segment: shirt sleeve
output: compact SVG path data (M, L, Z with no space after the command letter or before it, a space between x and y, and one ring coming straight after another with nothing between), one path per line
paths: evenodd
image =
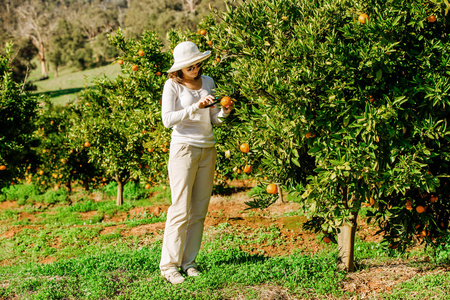
M176 101L178 97L178 90L175 83L170 79L165 82L162 97L162 122L165 127L170 128L180 123L184 120L190 117L191 115L199 110L198 104L195 103L183 109L179 110L175 110L176 105Z
M227 116L230 114L226 114L221 107L220 104L217 104L210 108L210 111L211 123L216 126L219 126L223 124L223 118L229 117ZM214 93L216 86L213 80L211 78L211 94L214 95Z

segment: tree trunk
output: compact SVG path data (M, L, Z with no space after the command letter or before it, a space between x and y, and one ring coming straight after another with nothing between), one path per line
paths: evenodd
M45 54L44 46L42 45L38 54L40 59L41 69L41 73L43 78L47 78L48 76L46 61Z
M89 180L87 179L82 181L82 185L85 190L85 191L89 191L90 187L89 189Z
M282 191L282 189L280 185L278 184L277 183L278 191L278 199L276 200L276 204L283 204L284 202Z
M66 184L67 187L70 195L72 192L72 180L71 182L70 178Z
M116 180L117 184L118 184L117 189L117 193L116 204L117 206L121 206L123 203L123 191L124 183L120 180Z
M123 196L124 186L128 181L130 179L129 174L130 173L124 172L120 173L116 173L114 177L114 178L118 185L117 188L117 193L116 204L117 206L121 206L123 203Z
M339 229L337 237L338 238L338 242L339 260L338 264L339 268L348 272L352 272L355 271L354 258L354 250L355 236L357 224L357 213L353 213L351 219L349 223L344 223Z

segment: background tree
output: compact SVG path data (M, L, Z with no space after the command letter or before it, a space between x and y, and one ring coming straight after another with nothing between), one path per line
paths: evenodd
M121 30L115 35L111 37L112 43L120 49L123 53L117 62L122 64L123 74L112 80L105 78L99 78L95 83L95 88L84 91L78 104L81 115L72 128L72 136L86 142L78 148L87 148L90 160L98 163L106 175L114 179L117 183L117 205L121 205L123 201L123 187L129 180L140 181L150 184L166 178L166 163L167 159L169 134L162 124L160 112L161 87L165 79L161 75L161 71L167 64L166 54L161 51L162 44L155 34L149 32L145 33L139 41L133 39L125 40Z
M208 38L218 52L232 60L232 72L228 72L228 84L219 86L218 93L239 96L236 107L237 123L228 147L235 149L235 161L250 161L259 178L267 177L267 182L278 182L301 195L303 205L311 219L305 226L333 240L337 237L341 267L354 271L353 251L357 217L362 207L368 206L381 228L388 246L402 250L416 241L423 241L430 244L439 242L438 238L449 229L444 217L449 215L450 207L447 190L449 147L448 117L450 113L448 91L448 19L446 2L399 1L309 1L266 0L262 1L247 1L232 11L216 14L221 22L208 30ZM274 202L275 197L261 193L250 206L264 207ZM247 154L236 149L244 141L251 146Z
M78 112L70 104L66 107L54 106L49 99L44 99L44 103L38 112L38 117L36 121L37 129L35 133L35 140L39 142L34 149L37 154L37 159L35 163L37 167L29 172L35 185L39 190L44 191L50 188L59 189L61 185L65 185L71 193L73 184L78 181L87 191L92 187L97 187L103 184L108 180L100 171L95 161L89 163L88 148L84 147L78 147L85 142L75 139L69 135L73 123L77 120L76 115Z
M18 6L15 11L18 15L17 26L17 31L19 35L30 39L37 50L38 56L40 61L41 73L44 78L48 77L47 71L48 71L47 61L47 57L46 57L49 46L50 39L52 31L56 24L56 16L57 10L50 7L48 2L46 6L36 1L27 1Z
M22 89L23 85L16 82L12 79L12 73L10 70L10 58L12 54L12 45L8 44L5 51L5 55L0 55L0 114L2 117L0 119L0 189L14 183L16 178L22 178L33 155L31 148L32 134L35 128L34 121L36 116L37 106L37 100Z

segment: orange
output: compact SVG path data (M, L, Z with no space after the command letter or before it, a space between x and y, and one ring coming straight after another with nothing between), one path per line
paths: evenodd
M252 172L252 166L247 165L245 166L243 172L248 174Z
M90 147L91 145L87 140L84 144L85 147Z
M369 18L367 14L363 13L361 14L360 14L358 18L358 22L362 24L365 24L367 18L368 21Z
M165 146L162 150L165 154L168 150Z
M220 57L216 57L215 60L218 64L221 60Z
M139 67L137 65L133 65L132 67L132 71L137 71Z
M425 207L419 205L419 206L416 207L416 211L419 213L421 213L425 212Z
M119 60L116 62L120 65L123 65L124 61L123 60Z
M249 151L249 145L246 143L244 143L240 145L240 151L244 153L248 153Z
M161 188L164 190L168 189L167 188L165 185Z
M328 243L332 242L330 241L332 240L328 237L326 236L323 238L323 242Z
M158 71L154 74L157 76L161 76L161 72Z
M371 196L370 199L365 198L367 199L365 200L368 200L369 203L366 204L366 206L373 206L375 203L375 201Z
M151 187L151 185L150 184L146 184L145 187L145 189L150 189Z
M429 199L430 203L435 203L438 199L439 198L433 195L431 195L430 200Z
M4 165L0 165L0 170L5 170L6 168L6 166Z
M273 184L269 184L266 189L267 193L272 194L276 194L278 191L278 189L277 185L272 183Z
M232 101L230 97L226 96L222 98L220 102L221 105L225 107L229 107L227 106L231 105Z
M212 45L213 43L214 42L210 40L205 43L208 45Z
M138 55L142 57L143 55L144 57L145 53L143 50L139 50L138 53Z
M427 20L427 21L431 23L436 22L437 19L436 18L434 15L432 15L428 17Z
M406 209L408 210L412 210L412 203L411 199L407 199L406 204Z
M203 29L202 28L199 32L200 34L204 36L205 35L207 34L207 31Z
M315 134L310 133L312 132L307 132L306 137L308 139L311 137L315 137Z

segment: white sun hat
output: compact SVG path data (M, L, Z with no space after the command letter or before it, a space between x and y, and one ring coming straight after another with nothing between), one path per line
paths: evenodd
M211 55L211 51L206 51L201 53L198 48L193 42L189 41L179 43L174 49L173 52L174 59L174 63L170 69L166 72L169 73L174 72L190 66L197 63L207 59Z

